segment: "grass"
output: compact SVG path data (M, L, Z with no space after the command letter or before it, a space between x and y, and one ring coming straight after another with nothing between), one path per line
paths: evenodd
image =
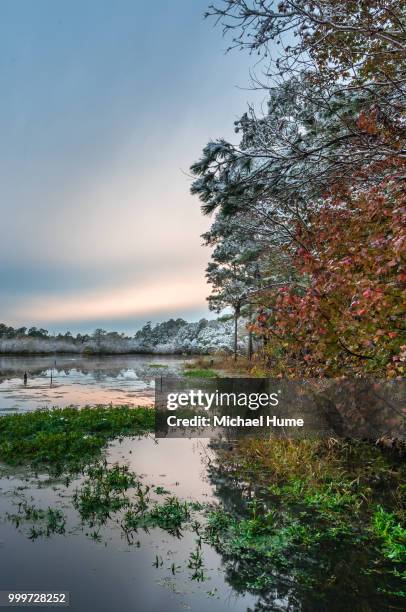
M370 588L398 597L406 596L402 581L406 580L406 531L405 524L406 490L405 483L406 465L391 457L385 456L379 448L365 442L262 440L243 440L228 448L216 448L216 465L211 467L211 479L222 487L226 478L234 489L241 492L243 507L219 507L209 511L204 537L222 555L234 586L241 591L248 589L257 592L271 588L275 571L289 574L298 584L315 586L321 579L333 584L340 579L335 575L337 560L341 559L342 567L349 567L356 559L354 569L357 575L369 576ZM379 580L373 577L373 573L379 574ZM238 562L238 572L233 571Z
M217 372L211 369L198 369L197 368L193 369L185 370L183 374L187 377L200 378L214 378L218 377L218 376Z
M14 514L7 513L7 519L19 528L21 523L29 522L32 523L28 533L28 537L33 540L42 537L49 537L55 534L65 535L66 519L61 510L50 507L45 510L36 507L24 501L18 504L18 512Z
M374 534L380 539L384 555L389 559L397 563L406 563L406 528L401 526L398 517L394 514L386 511L379 505L373 516L372 527Z
M120 407L88 407L80 409L68 408L36 411L18 415L8 415L0 418L0 460L10 465L29 465L37 469L46 469L54 473L61 473L65 471L80 471L86 465L99 457L109 440L119 436L138 435L151 431L154 427L155 415L153 410L146 408L131 408L123 406Z

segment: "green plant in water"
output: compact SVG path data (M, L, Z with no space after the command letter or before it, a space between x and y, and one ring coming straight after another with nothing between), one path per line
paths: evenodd
M183 375L187 377L198 378L213 378L218 377L218 375L214 370L210 369L190 369L185 371L184 370Z
M80 488L76 490L73 496L73 504L76 510L78 511L83 522L87 522L90 526L97 525L103 525L114 511L116 512L130 505L130 500L125 494L127 490L136 486L138 482L136 475L126 466L120 466L117 464L108 468L106 461L99 464L88 468L86 472L86 479Z
M53 473L60 474L64 471L71 472L80 472L85 466L99 458L108 441L120 436L140 435L153 430L155 422L155 412L149 408L111 407L99 407L81 408L45 409L19 415L9 415L0 417L0 460L11 465L30 465L36 469L45 469Z
M65 535L66 523L66 517L60 509L49 507L45 510L36 507L24 501L18 504L18 512L14 514L10 513L6 513L6 518L18 528L23 524L28 523L32 523L29 527L28 535L29 539L36 539L40 537L49 537L54 534Z
M156 555L155 558L154 563L153 561L153 566L157 568L163 566L163 560L161 556Z
M402 524L402 509L405 491L402 484L405 474L405 465L383 455L379 449L367 443L274 440L270 441L245 440L225 449L217 447L218 467L211 466L211 477L223 487L225 477L234 490L249 491L250 499L243 508L230 509L218 508L209 510L203 537L222 555L231 581L237 590L259 591L273 588L275 574L286 573L302 587L313 588L322 579L335 585L334 560L339 556L345 559L349 550L353 551L353 557L359 559L358 572L373 568L384 579L386 593L398 596L404 591L396 581L404 578L404 573L389 565L385 560L398 565L405 561L405 530ZM380 555L371 537L371 530L382 543ZM392 510L382 505L377 511L374 502L378 497ZM238 562L238 573L233 568L233 562Z
M401 526L399 521L395 514L386 511L379 505L373 516L372 523L372 530L374 534L382 543L382 547L385 557L397 563L406 563L406 528ZM403 573L403 579L406 579L405 571Z
M179 536L182 527L190 518L190 514L189 507L187 502L180 502L179 499L173 496L174 497L166 497L164 504L156 504L149 513L148 519L152 527L153 526L157 526L170 533Z
M154 493L158 495L167 495L171 492L169 490L165 489L166 488L162 486L158 486L154 488Z
M204 564L203 557L201 549L201 543L199 540L194 551L190 552L188 563L188 568L192 570L191 579L195 581L201 582L207 579L204 572Z

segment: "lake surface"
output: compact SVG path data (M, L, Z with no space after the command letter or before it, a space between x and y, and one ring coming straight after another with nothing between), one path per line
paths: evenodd
M326 612L377 612L403 610L402 605L375 595L376 576L365 576L359 572L359 555L348 549L345 555L334 548L330 551L336 567L336 583L323 586L323 565L320 566L319 589L302 589L287 571L275 571L273 585L258 594L243 586L244 560L230 554L222 555L204 541L198 544L197 533L188 527L175 536L160 528L138 529L132 543L125 537L119 513L112 512L107 522L101 526L96 526L97 540L92 537L95 526L82 520L72 504L72 495L83 483L83 476L76 477L72 482L55 479L20 468L11 468L0 464L0 589L17 591L69 591L71 612L159 612L178 612L184 610L220 612ZM168 496L175 495L179 500L216 505L238 513L244 503L243 490L214 472L215 450L207 440L173 439L156 440L151 436L113 441L107 452L108 464L125 464L138 475L144 485L149 485L154 495L160 486ZM61 510L66 518L65 533L32 537L30 529L37 526L37 522L24 519L17 526L8 515L18 513L20 504L28 504L45 511L48 507ZM198 545L203 561L204 581L195 581L189 560ZM261 573L261 567L254 565L251 571ZM204 511L196 517L204 523Z
M316 589L299 587L287 570L275 570L273 585L260 594L244 586L244 561L230 554L220 555L214 547L204 542L200 543L205 580L196 582L189 564L197 545L197 534L188 526L178 537L159 528L139 529L133 542L129 542L123 531L120 517L114 513L97 531L97 539L93 538L94 527L82 521L72 502L74 493L83 483L83 475L68 481L0 464L0 589L27 591L70 591L72 612L147 612L192 610L196 612L275 612L345 612L377 612L401 610L402 606L376 594L377 576L358 571L364 562L350 548L343 553L333 548L327 552L334 565L335 582ZM0 357L0 414L29 411L39 407L96 404L153 405L154 378L161 375L177 376L183 372L185 361L184 357L142 356L91 357L62 356L55 357ZM181 500L218 506L238 515L253 493L227 479L221 470L216 470L216 449L212 442L204 439L154 439L153 434L148 436L115 440L106 451L107 464L127 465L155 495L158 487L164 491L159 501L173 495ZM9 518L18 513L22 503L46 511L48 507L60 510L66 518L66 533L32 538L30 521L24 519L18 525ZM320 562L318 585L323 585L324 568ZM319 568L319 558L310 558L312 567ZM254 565L251 571L260 573L262 568ZM28 374L27 387L23 382L24 371ZM202 509L200 521L204 524L205 517ZM306 568L309 563L304 550Z
M70 504L72 493L82 483L80 478L67 485L57 481L38 480L23 471L7 472L0 480L0 531L1 589L58 590L70 591L71 605L69 609L80 612L129 611L156 612L160 610L171 612L187 609L203 612L209 607L214 612L228 611L239 612L254 609L258 597L249 594L239 595L227 582L221 558L210 545L202 544L206 579L199 584L191 580L191 571L188 567L188 558L195 548L196 533L185 531L179 539L157 528L147 533L141 530L137 533L137 543L129 545L114 518L100 531L100 541L96 542L89 537L88 527L81 526L77 514ZM140 476L146 484L163 487L183 500L207 502L217 501L216 488L208 479L206 468L207 443L193 440L154 440L151 436L138 439L125 439L122 443L114 442L108 452L109 462L125 463ZM69 528L66 534L39 538L33 541L28 537L28 524L18 528L6 518L8 512L13 513L22 499L45 510L48 506L61 509L68 518ZM155 567L157 555L163 564ZM176 575L170 570L173 563L176 567Z
M153 405L154 397L154 378L161 375L169 376L180 375L187 359L177 356L138 355L120 356L85 357L73 355L55 355L57 356L0 357L0 415L14 411L27 411L43 407L64 406L73 405L80 406L102 404L123 404L134 406ZM24 372L27 372L27 385L24 385Z

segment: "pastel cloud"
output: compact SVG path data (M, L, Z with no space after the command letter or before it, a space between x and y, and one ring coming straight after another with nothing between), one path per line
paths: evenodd
M208 290L199 278L192 280L188 278L176 277L176 275L169 278L154 278L144 284L133 287L114 288L76 294L69 294L62 297L50 295L32 296L29 303L18 308L15 313L16 319L55 323L61 321L92 321L96 319L138 317L142 315L146 316L178 310L196 309L203 303Z
M1 53L0 58L0 128L3 143L0 152L0 209L2 233L0 244L0 310L3 321L19 325L31 323L62 328L68 320L76 322L76 329L83 328L80 322L89 321L89 332L99 320L109 321L111 328L123 318L145 322L155 312L164 318L189 311L209 314L205 298L209 291L203 274L210 253L201 246L200 234L207 229L210 220L201 216L198 202L190 196L188 169L210 137L233 138L233 120L245 110L247 92L235 88L234 84L245 84L250 60L239 54L223 55L221 34L201 18L208 0L179 0L175 3L142 3L126 0L116 3L93 0L65 2L15 0L2 4L0 24Z

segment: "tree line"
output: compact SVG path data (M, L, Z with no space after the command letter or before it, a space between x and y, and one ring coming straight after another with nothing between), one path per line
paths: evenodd
M404 374L406 355L406 265L405 144L406 128L406 0L354 0L342 3L337 0L223 0L209 8L206 16L220 24L233 49L250 52L256 60L250 76L252 88L264 90L267 108L259 112L252 106L234 123L238 144L219 138L208 143L191 169L194 176L191 191L200 198L203 213L214 218L210 230L203 235L204 243L214 248L206 274L212 288L208 306L217 312L231 307L236 322L241 315L247 316L249 329L263 340L264 356L270 371L279 376L332 376L343 374L396 376Z
M103 339L118 340L125 340L130 338L122 333L114 332L108 332L100 328L96 329L92 334L84 334L78 333L74 335L69 331L62 333L52 334L47 330L43 328L32 327L28 328L24 326L15 328L0 322L0 339L38 338L40 339L59 340L67 340L73 343L84 343L93 340L100 343Z

